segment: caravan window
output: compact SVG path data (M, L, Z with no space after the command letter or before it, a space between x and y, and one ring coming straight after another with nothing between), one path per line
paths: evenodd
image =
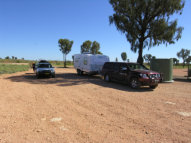
M87 57L84 57L84 65L85 65L89 64L87 63L88 61L87 62Z
M78 63L79 59L80 58L75 58L75 62Z

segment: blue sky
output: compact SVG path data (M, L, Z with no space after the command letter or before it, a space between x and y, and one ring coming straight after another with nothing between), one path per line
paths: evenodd
M128 57L131 61L135 62L138 56L138 53L133 53L130 49L130 45L123 34L116 30L115 25L110 25L108 17L114 13L108 0L42 0L0 0L0 57L3 58L6 56L15 56L19 58L32 59L36 60L40 59L53 60L62 60L62 54L59 50L58 43L58 39L62 38L66 38L74 41L72 51L67 55L67 59L71 60L72 55L75 54L80 53L80 47L83 42L87 40L96 41L100 43L102 53L109 56L111 60L115 60L116 56L121 61L121 53L126 52ZM182 34L182 38L175 44L166 46L161 44L159 47L154 47L149 50L145 49L143 54L151 54L159 58L169 58L176 57L176 53L182 48L191 49L190 43L191 37L191 0L187 0L182 15L172 17L178 19L178 24L184 27L184 30Z

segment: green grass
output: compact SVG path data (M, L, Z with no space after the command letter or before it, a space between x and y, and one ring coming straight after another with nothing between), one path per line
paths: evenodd
M62 61L48 61L55 67L64 67L64 62ZM71 61L67 61L66 64L66 66L73 66L73 62Z
M35 61L28 60L16 59L18 60L12 59L0 59L0 63L31 63Z
M28 65L21 65L7 64L0 64L0 74L8 74L18 72L25 71L29 70L30 66Z

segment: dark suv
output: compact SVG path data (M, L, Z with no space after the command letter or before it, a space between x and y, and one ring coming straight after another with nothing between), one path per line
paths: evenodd
M159 85L158 84L161 80L162 79L160 74L156 72L152 71L148 69L143 65L141 65L137 63L131 63L113 62L106 62L103 67L102 70L102 75L104 76L104 80L107 81L112 81L110 80L118 81L129 84L132 88L138 88L141 86L151 86L149 87L153 89L155 88Z

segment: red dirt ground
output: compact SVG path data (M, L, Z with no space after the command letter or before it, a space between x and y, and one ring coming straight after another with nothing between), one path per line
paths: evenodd
M137 90L134 90L125 85L117 83L107 83L102 80L100 76L77 76L73 68L62 69L64 68L57 68L56 71L57 74L55 79L49 78L36 79L35 75L30 71L0 76L0 143L130 143L134 142L159 143L191 143L191 81L183 77L187 74L185 70L174 70L175 83L162 83L154 90L145 87Z

